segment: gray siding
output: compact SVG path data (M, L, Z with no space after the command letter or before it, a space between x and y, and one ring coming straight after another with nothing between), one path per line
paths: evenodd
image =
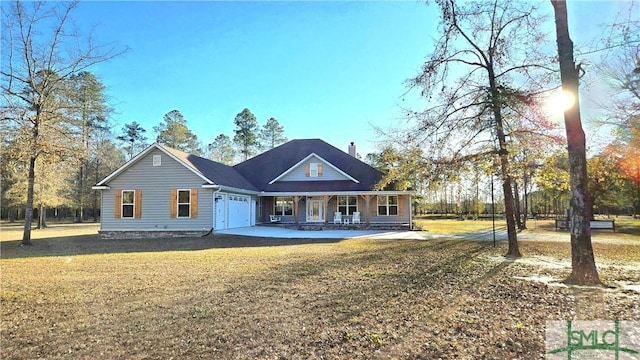
M209 229L213 227L213 190L201 188L204 180L164 153L156 149L113 179L107 184L111 190L102 190L102 204L101 231L177 231ZM170 195L171 189L198 189L197 218L170 218ZM117 190L137 190L141 190L141 219L116 219L114 215L115 211L115 194ZM153 155L161 155L161 166L153 166Z
M322 181L345 180L350 180L342 174L321 160L314 156L310 158L305 162L301 164L295 168L289 173L278 181ZM306 168L307 164L314 163L321 163L323 168L323 172L321 177L306 177Z

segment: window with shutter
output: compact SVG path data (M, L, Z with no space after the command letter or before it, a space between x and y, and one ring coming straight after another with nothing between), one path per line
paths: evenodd
M318 177L319 173L319 164L314 162L309 164L309 177Z
M136 190L121 190L121 204L118 205L121 207L121 218L134 218L136 201Z
M191 190L177 190L177 218L189 218L191 215Z

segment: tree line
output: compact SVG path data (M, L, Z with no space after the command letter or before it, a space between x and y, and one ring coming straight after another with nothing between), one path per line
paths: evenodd
M78 109L59 114L59 121L46 123L48 134L38 134L38 141L55 144L56 157L39 155L34 171L34 200L39 228L46 227L45 216L48 212L59 218L73 217L75 221L80 222L89 220L98 221L100 205L99 193L91 187L151 144L146 129L136 121L125 124L117 134L112 131L112 120L104 85L91 72L84 72L69 78L68 88L62 89L56 94L57 99L68 107ZM222 132L204 147L196 134L189 127L186 119L179 110L172 110L165 114L159 124L153 127L153 142L229 165L233 165L259 153L277 146L288 140L284 135L284 127L272 116L260 127L255 115L246 107L234 119L235 127L233 139ZM13 222L26 216L21 210L25 208L28 185L26 157L21 152L26 145L20 134L25 129L18 119L7 117L1 145L2 154L2 218Z
M245 160L257 154L275 147L287 141L283 127L276 118L270 117L261 127L256 117L249 109L245 108L235 116L234 121L235 126L233 138L223 133L218 134L211 142L203 146L197 135L188 127L187 120L179 110L173 110L164 115L161 122L153 128L154 137L153 141L188 153L204 157L228 165L232 165ZM131 158L149 145L149 139L146 135L147 131L138 122L134 121L124 125L115 138L119 143L123 152Z

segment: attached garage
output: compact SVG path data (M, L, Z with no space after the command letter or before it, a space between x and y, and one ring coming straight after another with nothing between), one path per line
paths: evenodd
M248 196L230 194L228 204L228 228L232 228L245 227L251 226L251 198Z
M215 229L219 230L252 226L251 217L252 219L252 202L250 196L237 194L228 194L218 193L215 198Z

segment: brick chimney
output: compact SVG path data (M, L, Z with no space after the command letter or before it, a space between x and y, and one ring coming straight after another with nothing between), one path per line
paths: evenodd
M349 155L354 156L352 157L357 157L357 155L356 146L354 142L351 142L349 146L348 147L348 151Z

